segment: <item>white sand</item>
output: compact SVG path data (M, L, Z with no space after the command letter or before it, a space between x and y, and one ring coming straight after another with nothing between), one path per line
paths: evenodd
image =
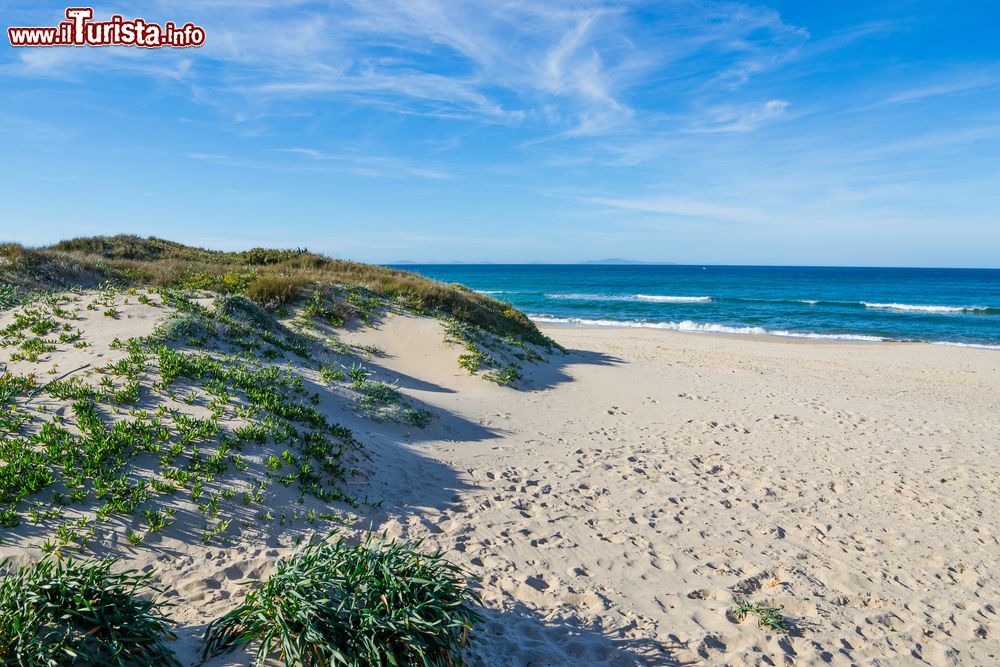
M522 392L476 383L449 364L428 324L401 318L364 337L392 353L384 367L439 385L408 392L462 420L445 436L413 445L449 473L412 471L375 525L401 535L426 537L484 576L483 593L494 611L471 651L483 665L604 664L995 664L1000 660L998 511L1000 420L1000 353L916 344L851 344L629 330L554 328L546 332L574 351L531 377L533 389ZM767 633L748 620L736 625L725 613L738 596L782 606L794 627L788 636ZM451 483L454 494L436 487Z
M385 501L378 511L362 510L355 525L406 537L421 537L482 577L487 620L467 652L472 665L747 664L994 664L998 662L998 459L995 449L1000 439L1000 352L912 344L846 344L634 330L554 328L547 332L572 351L532 370L522 391L498 387L462 371L436 320L391 315L379 327L343 334L346 342L377 345L388 353L369 362L382 378L439 415L426 429L378 423L353 415L331 396L325 406L364 443L371 457L351 491ZM272 526L246 532L233 547L208 546L178 530L138 550L118 541L107 548L137 566L155 566L162 583L177 591L175 616L185 624L177 649L192 664L203 623L231 608L249 580L265 576L302 531ZM784 637L758 628L751 619L738 625L726 613L738 596L782 606L794 629ZM139 334L153 313L134 305L119 320L91 316L90 339ZM111 354L96 345L86 352L60 348L59 370L68 370L86 355ZM244 655L209 664L247 664Z

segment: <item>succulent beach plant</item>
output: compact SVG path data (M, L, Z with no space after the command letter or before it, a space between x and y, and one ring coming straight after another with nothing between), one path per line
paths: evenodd
M461 650L480 617L472 606L480 602L478 596L466 587L464 571L444 559L441 553L422 553L419 542L389 542L369 535L363 543L352 547L341 537L332 542L332 538L310 545L278 564L275 573L252 591L238 607L210 624L206 632L203 654L206 658L258 641L257 665L262 665L269 656L277 653L285 665L363 667L374 665L418 665L424 667L442 667L462 664Z

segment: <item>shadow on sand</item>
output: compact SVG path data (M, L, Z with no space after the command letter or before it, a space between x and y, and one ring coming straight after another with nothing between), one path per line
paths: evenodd
M625 636L623 632L605 631L599 624L579 622L569 619L546 619L536 610L520 602L516 602L503 612L490 609L483 612L484 622L474 635L466 652L471 667L529 667L609 665L628 667L668 667L681 664L673 655L673 651L683 647L681 643L668 644L649 638Z
M516 387L526 391L535 391L548 389L573 380L568 370L572 366L611 366L623 364L624 360L617 357L598 352L587 350L568 349L564 352L554 352L547 354L544 362L533 363L524 365L525 380Z

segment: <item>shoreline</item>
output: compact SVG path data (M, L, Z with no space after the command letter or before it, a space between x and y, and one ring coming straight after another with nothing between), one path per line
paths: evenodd
M946 341L906 340L868 336L861 334L821 334L790 332L764 332L684 329L657 325L659 323L639 324L628 324L624 322L612 324L594 324L592 319L579 322L559 322L544 318L529 317L540 329L569 330L621 331L654 331L664 333L700 336L712 336L756 340L775 340L799 343L817 343L881 345L887 343L897 345L924 345L953 348L981 350L995 352L1000 350L1000 345Z

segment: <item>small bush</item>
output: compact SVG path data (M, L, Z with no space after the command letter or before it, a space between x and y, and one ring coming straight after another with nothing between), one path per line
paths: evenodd
M174 340L205 339L214 333L201 318L191 314L175 315L158 325L155 334L159 340Z
M171 650L163 642L174 637L167 628L169 620L162 612L163 604L136 596L142 593L159 592L148 584L151 575L133 571L113 573L114 559L83 561L46 559L11 572L7 560L0 567L5 572L0 585L0 664L25 666L94 664L101 665L178 665Z
M305 283L303 279L290 276L272 275L260 275L246 287L245 294L250 300L267 309L275 309L296 299Z
M462 665L461 649L474 625L482 619L469 605L480 603L477 595L466 587L464 571L442 558L441 553L425 554L419 550L420 543L381 541L370 536L362 545L350 546L341 538L311 545L277 565L276 572L247 596L240 606L209 625L205 635L204 657L214 656L258 640L257 665L263 665L270 654L277 653L285 665L363 667L374 665L419 665L423 667L440 667Z
M263 310L256 303L241 297L227 296L216 298L214 305L215 312L225 317L232 318L248 323L259 329L272 330L276 328L274 317Z

